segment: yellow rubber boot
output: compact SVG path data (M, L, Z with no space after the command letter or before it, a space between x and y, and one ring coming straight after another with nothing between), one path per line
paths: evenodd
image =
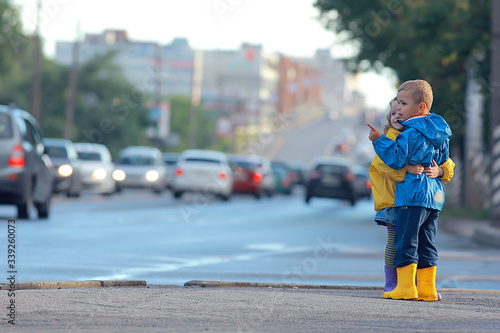
M418 300L429 301L438 301L438 297L437 292L435 287L436 271L437 266L433 266L421 269L417 269L417 280Z
M412 264L402 267L397 267L397 284L396 288L392 291L388 292L384 292L383 296L384 298L409 300L418 298L418 292L415 284L415 280L417 268L417 264Z

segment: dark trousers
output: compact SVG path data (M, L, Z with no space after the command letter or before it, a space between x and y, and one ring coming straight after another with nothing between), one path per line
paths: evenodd
M435 241L437 229L437 224L440 212L437 210L421 207L410 206L401 208L399 217L397 221L394 246L395 252L394 261L395 267L403 267L412 264L417 264L418 269L437 266L438 253L435 245Z

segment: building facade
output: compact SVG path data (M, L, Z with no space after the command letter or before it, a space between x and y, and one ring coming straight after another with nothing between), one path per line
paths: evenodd
M129 40L125 30L107 30L100 34L86 34L84 40L80 42L78 58L79 63L84 63L97 56L102 56L110 52L115 52L115 63L121 68L126 79L135 87L152 97L160 92L160 96L185 95L191 95L193 73L194 51L190 47L186 39L180 38L174 39L170 45L161 46L157 43L147 42L137 42ZM56 42L56 61L69 66L72 62L74 42Z

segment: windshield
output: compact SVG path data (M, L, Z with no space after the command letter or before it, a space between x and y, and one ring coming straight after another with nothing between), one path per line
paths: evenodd
M6 114L4 114L0 113L0 138L8 138L12 137L12 130L11 126L10 117Z
M191 157L192 158L187 158L186 157L185 162L202 162L206 163L221 164L221 161L219 160L207 158L203 158Z
M78 152L78 155L79 159L89 161L101 161L101 156L99 153L93 152Z
M229 163L233 169L234 168L240 167L244 169L253 169L258 167L259 165L255 163L247 161L230 161Z
M153 158L149 156L139 155L132 155L128 156L123 156L118 162L119 164L126 165L142 166L147 165L154 165L154 160Z
M52 158L68 158L67 152L65 148L64 147L56 146L46 146L46 153Z

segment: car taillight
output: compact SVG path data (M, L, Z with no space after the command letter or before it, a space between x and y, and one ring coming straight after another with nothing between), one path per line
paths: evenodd
M177 169L175 170L175 174L178 178L179 177L183 176L184 173L182 169Z
M290 184L290 182L288 178L284 178L281 180L281 184L286 187Z
M254 173L253 178L254 181L257 182L261 182L263 178L262 174L257 172L258 173Z
M228 178L228 174L225 172L220 172L219 174L219 178L222 180L226 180Z
M368 180L366 182L366 187L369 189L371 189L371 182L372 181Z
M353 174L349 172L345 174L344 175L344 180L348 182L353 182L355 178L354 174Z
M19 143L13 148L10 154L8 162L9 166L17 168L22 167L25 165L25 152L23 148L21 143Z
M312 171L310 175L310 179L315 180L319 179L320 177L320 173L317 171Z
M297 177L295 173L294 172L290 172L289 175L290 180L293 182L297 180Z

